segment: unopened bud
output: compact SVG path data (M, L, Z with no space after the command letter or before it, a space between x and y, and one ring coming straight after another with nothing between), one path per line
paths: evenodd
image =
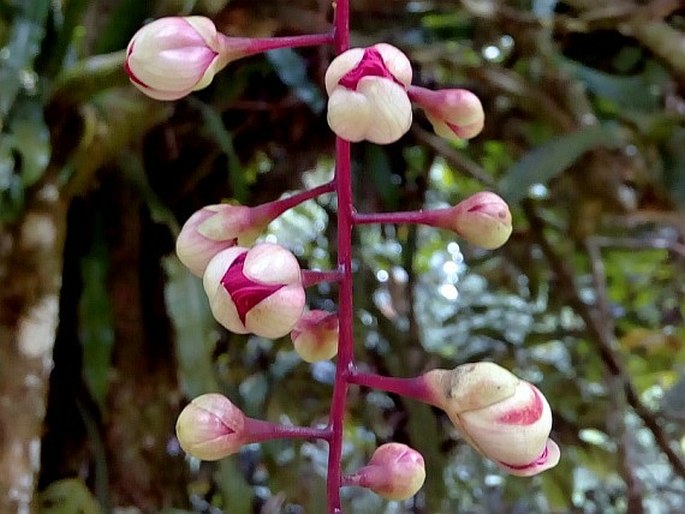
M412 119L411 105L406 91L411 82L412 76L411 64L405 55L395 47L385 43L380 43L371 47L350 49L336 57L331 63L326 73L325 79L326 89L329 96L328 109L328 122L332 130L340 137L352 142L366 140L380 144L387 144L396 141L409 130Z
M377 448L368 464L349 477L346 481L349 485L357 485L368 488L387 500L398 501L405 500L415 495L423 485L426 477L424 459L420 453L406 445L398 443L386 443Z
M498 463L500 467L509 473L522 476L533 475L557 465L560 455L559 448L549 437L552 424L551 409L546 399L535 386L519 379L507 370L493 363L482 362L462 365L451 371L435 370L423 375L430 392L431 402L445 411L454 425L471 445L482 454Z
M441 209L431 212L431 225L454 231L469 242L486 249L495 249L506 243L513 230L511 213L505 201L495 193L484 191L472 195L455 206L448 209Z
M187 17L167 17L158 19L142 27L132 38L127 48L126 69L133 84L145 94L157 100L176 100L196 90L206 87L212 81L214 74L224 67L231 59L240 56L228 50L224 37L218 33L212 21L206 17L196 16Z
M294 255L279 245L268 243L261 243L252 248L234 247L219 252L209 263L203 276L203 285L210 302L210 308L216 320L230 331L241 334L251 333L268 338L277 338L286 335L294 326L302 314L305 302L305 294L301 279L301 270Z
M291 332L291 337L295 350L302 359L311 363L331 359L337 354L338 346L338 318L337 314L321 310L314 310L304 313Z
M254 219L253 213L254 209L246 206L223 204L217 204L204 207L195 213L186 221L176 241L176 252L182 263L198 276L202 276L210 260L220 251L237 244L244 246L253 244L256 239L266 226L269 220Z
M463 89L446 89L434 91L428 89L412 86L409 91L411 100L424 110L437 135L450 140L469 139L474 137L481 132L484 124L484 113L482 105L478 97L470 91Z
M225 397L219 394L212 393L202 395L196 398L184 408L178 418L176 425L176 433L180 445L185 452L201 460L217 460L237 452L246 441L244 435L245 416L241 410Z

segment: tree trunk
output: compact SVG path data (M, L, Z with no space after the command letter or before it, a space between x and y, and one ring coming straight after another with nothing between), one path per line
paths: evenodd
M49 378L53 364L52 353L57 328L66 210L55 183L47 180L29 200L22 218L12 225L0 225L0 355L0 465L0 512L25 514L33 511L32 503L37 476L40 466L41 444Z
M114 178L103 186L105 201L105 229L110 249L110 269L107 287L109 292L115 336L112 358L113 379L110 383L106 416L106 441L110 474L110 493L113 506L135 506L146 512L157 512L166 507L179 507L186 503L184 455L177 448L174 452L174 428L181 398L177 388L176 363L168 320L164 309L163 286L160 258L167 250L163 241L155 239L156 230L142 201L130 185Z

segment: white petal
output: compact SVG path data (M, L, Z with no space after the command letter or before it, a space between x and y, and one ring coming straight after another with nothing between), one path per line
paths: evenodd
M340 137L351 142L359 142L365 138L369 125L373 122L371 114L371 108L367 99L363 94L340 87L334 90L329 99L327 117L330 128Z
M406 87L410 86L412 79L412 69L410 61L402 51L392 45L385 43L379 43L373 46L380 53L384 63L392 75Z
M529 465L522 467L513 468L502 462L498 462L498 465L505 471L510 474L518 476L529 477L540 473L557 465L560 459L560 450L558 444L549 438L546 444L546 457L544 461L539 463L536 460Z
M386 144L396 141L408 131L412 122L412 110L410 101L405 90L397 84L385 78L373 77L365 77L359 81L358 92L367 97L371 112L369 123L366 132L365 139L378 144Z
M512 398L483 409L466 412L459 415L463 429L467 432L476 445L478 450L491 459L513 465L525 465L537 458L543 451L552 426L552 416L550 407L543 395L539 393L539 397L543 404L540 416L535 422L528 424L503 422L501 417L530 402L533 397L532 386L525 382L521 382L520 392Z
M305 303L305 292L301 284L290 284L280 289L257 304L246 314L246 326L249 331L266 338L279 338L289 333L302 315Z
M296 258L291 252L279 245L270 243L262 243L255 246L249 250L244 264L243 273L249 278L263 284L286 284L299 283L301 280L301 270L298 262Z
M230 295L221 284L219 284L214 295L210 297L210 308L214 317L220 324L233 333L244 334L251 332L241 321L236 307Z

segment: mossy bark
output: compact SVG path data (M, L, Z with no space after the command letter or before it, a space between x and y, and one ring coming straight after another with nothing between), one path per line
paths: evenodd
M34 511L33 501L38 472L40 468L40 453L49 377L53 364L52 353L58 321L59 300L65 220L65 206L54 183L48 180L34 191L21 218L14 224L0 224L0 342L0 452L0 512L25 514Z

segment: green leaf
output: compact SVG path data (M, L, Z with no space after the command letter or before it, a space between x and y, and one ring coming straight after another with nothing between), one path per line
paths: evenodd
M11 222L16 220L23 206L24 194L24 189L19 175L14 173L14 166L15 162L13 154L13 142L10 137L0 137L0 220L7 222Z
M16 103L11 126L11 137L15 151L21 158L21 170L15 170L20 172L22 185L26 188L36 183L41 177L46 169L49 162L51 151L48 128L44 120L42 108L40 102L23 99Z
M63 9L60 16L54 15L57 34L56 40L49 50L50 56L48 67L50 74L53 75L61 69L70 48L74 45L75 35L79 33L78 27L82 26L82 21L88 10L89 0L69 0L66 2L61 2Z
M99 504L84 483L78 479L62 479L54 482L44 491L39 495L39 514L101 514L102 510Z
M384 208L388 210L396 210L399 205L399 197L397 184L393 182L393 173L391 167L390 161L386 152L380 145L366 145L365 160L365 168L382 200Z
M108 383L108 372L111 360L111 352L114 341L114 333L111 315L111 308L106 288L102 287L106 281L109 263L107 255L107 247L101 226L102 220L98 218L93 224L94 242L88 254L83 257L81 267L83 291L79 306L79 333L83 351L83 371L85 381L93 397L101 409L104 410Z
M22 81L28 72L32 72L34 60L40 51L40 46L45 34L45 25L50 5L50 0L34 0L21 3L21 9L12 21L12 25L8 43L3 50L6 56L2 61L0 68L0 124L8 114L23 85Z
M563 60L561 65L577 79L584 83L591 92L614 105L631 109L652 110L659 107L661 86L668 80L668 75L656 63L651 62L644 73L638 75L624 76L615 75L593 69L569 60Z
M178 356L182 388L187 397L192 398L204 393L218 390L213 370L214 333L216 326L203 290L201 280L193 275L174 257L166 257L163 264L168 278L165 289L165 300L176 335L176 351Z
M120 0L117 4L108 21L105 27L99 34L95 48L95 53L99 54L111 52L125 48L133 34L142 26L144 21L152 15L156 3L136 0Z
M670 193L682 210L685 210L685 128L680 127L673 131L671 136L666 143L666 149L664 159L664 181Z
M230 182L231 188L234 198L240 202L245 202L249 195L248 186L244 171L239 159L235 151L233 140L233 136L226 128L219 112L211 106L204 103L192 96L187 99L188 103L200 111L202 115L204 123L203 129L207 135L211 137L226 156L228 161L228 175Z
M574 163L586 152L594 148L605 146L612 147L618 145L621 139L617 128L613 125L607 124L581 129L575 132L555 138L543 145L532 150L526 154L508 170L499 187L499 191L511 203L519 202L526 197L531 186L538 184L546 184Z
M310 81L307 75L307 67L305 61L301 56L291 49L280 49L267 52L267 58L272 65L282 82L291 88L297 97L310 107L313 112L317 114L322 112L325 105L324 99L319 88Z
M247 513L252 511L251 505L254 494L252 489L246 481L240 469L237 464L237 459L233 458L222 459L218 464L218 468L215 474L215 479L221 491L224 501L223 512Z

